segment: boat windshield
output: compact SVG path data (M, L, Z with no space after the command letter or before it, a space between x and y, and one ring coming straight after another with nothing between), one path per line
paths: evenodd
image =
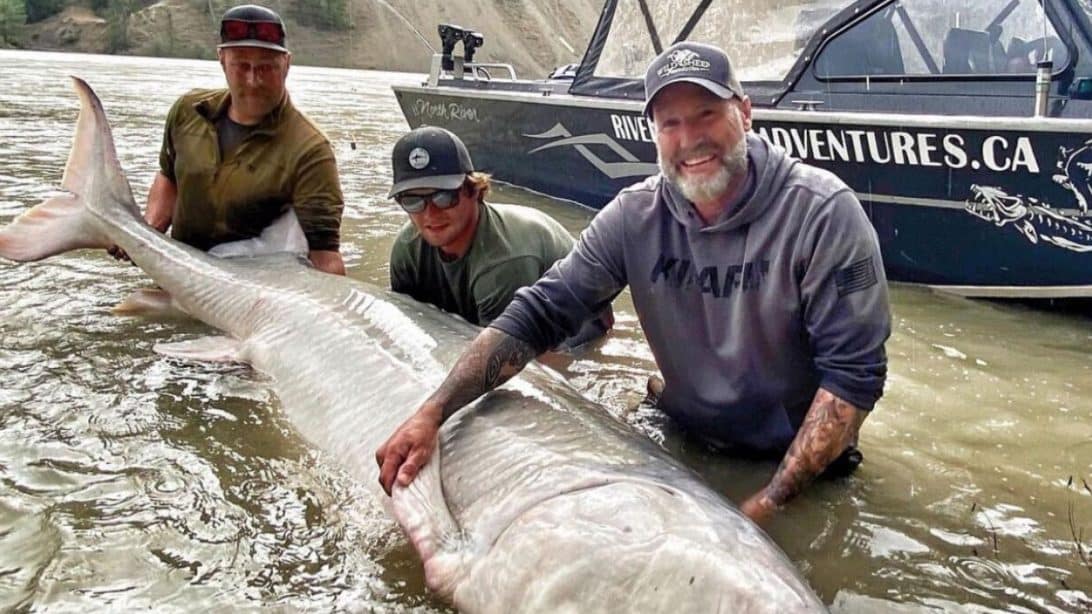
M609 33L595 71L595 76L621 78L643 78L645 70L658 51L683 38L715 45L728 52L741 81L782 81L814 33L831 17L844 8L854 4L854 0L712 0L690 32L687 25L703 0L618 0Z
M1040 0L1022 0L962 2L947 0L901 0L882 7L834 37L819 52L815 65L818 77L950 75L1034 74L1037 62L1050 59L1056 71L1065 68L1069 58L1068 50L1045 14ZM1081 0L1086 6L1091 0Z
M1087 29L1092 23L1092 0L1077 0L1074 4L1074 12L1078 14L1080 19Z

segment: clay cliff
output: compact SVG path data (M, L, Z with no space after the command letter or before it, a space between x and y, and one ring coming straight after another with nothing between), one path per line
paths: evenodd
M436 29L439 23L454 23L483 33L486 43L478 50L475 60L485 62L507 62L513 64L521 77L542 77L556 66L580 60L598 18L601 0L347 0L339 24L319 26L300 22L298 0L269 0L264 3L285 16L288 41L296 64L427 72L431 52L427 45L438 51L440 44ZM162 0L135 10L123 18L97 15L89 6L75 3L59 13L25 27L19 47L61 51L214 58L219 16L225 3L212 0Z

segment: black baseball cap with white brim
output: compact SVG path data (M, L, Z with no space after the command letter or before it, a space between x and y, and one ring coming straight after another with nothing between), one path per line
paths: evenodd
M729 60L725 52L714 46L694 42L684 41L675 44L666 49L651 62L644 78L645 100L644 113L647 118L652 118L652 104L655 96L667 86L681 82L693 83L724 99L744 96L744 91L733 71Z
M411 131L398 140L392 151L393 185L388 194L389 198L409 190L423 188L442 190L453 190L462 186L468 173L475 171L469 152L459 137L445 129L433 126L422 126Z

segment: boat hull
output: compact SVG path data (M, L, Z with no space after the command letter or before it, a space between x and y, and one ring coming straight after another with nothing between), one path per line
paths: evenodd
M1092 120L932 116L755 109L753 129L798 158L836 173L854 190L877 230L889 280L939 287L968 296L1039 299L1092 297ZM466 142L477 167L493 174L499 180L594 208L601 208L621 189L657 171L653 136L638 102L546 93L529 87L524 91L490 91L482 87L395 87L396 95L410 126L439 125L455 132Z

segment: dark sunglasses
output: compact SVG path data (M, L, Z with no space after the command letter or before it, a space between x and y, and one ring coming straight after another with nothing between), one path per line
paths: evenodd
M460 189L453 190L440 190L427 194L399 194L394 197L395 201L408 213L415 214L424 211L429 201L439 209L447 209L457 204Z
M235 20L226 20L222 22L220 34L222 43L233 42L243 40L255 40L278 45L284 45L285 33L280 24L272 22L254 22Z

